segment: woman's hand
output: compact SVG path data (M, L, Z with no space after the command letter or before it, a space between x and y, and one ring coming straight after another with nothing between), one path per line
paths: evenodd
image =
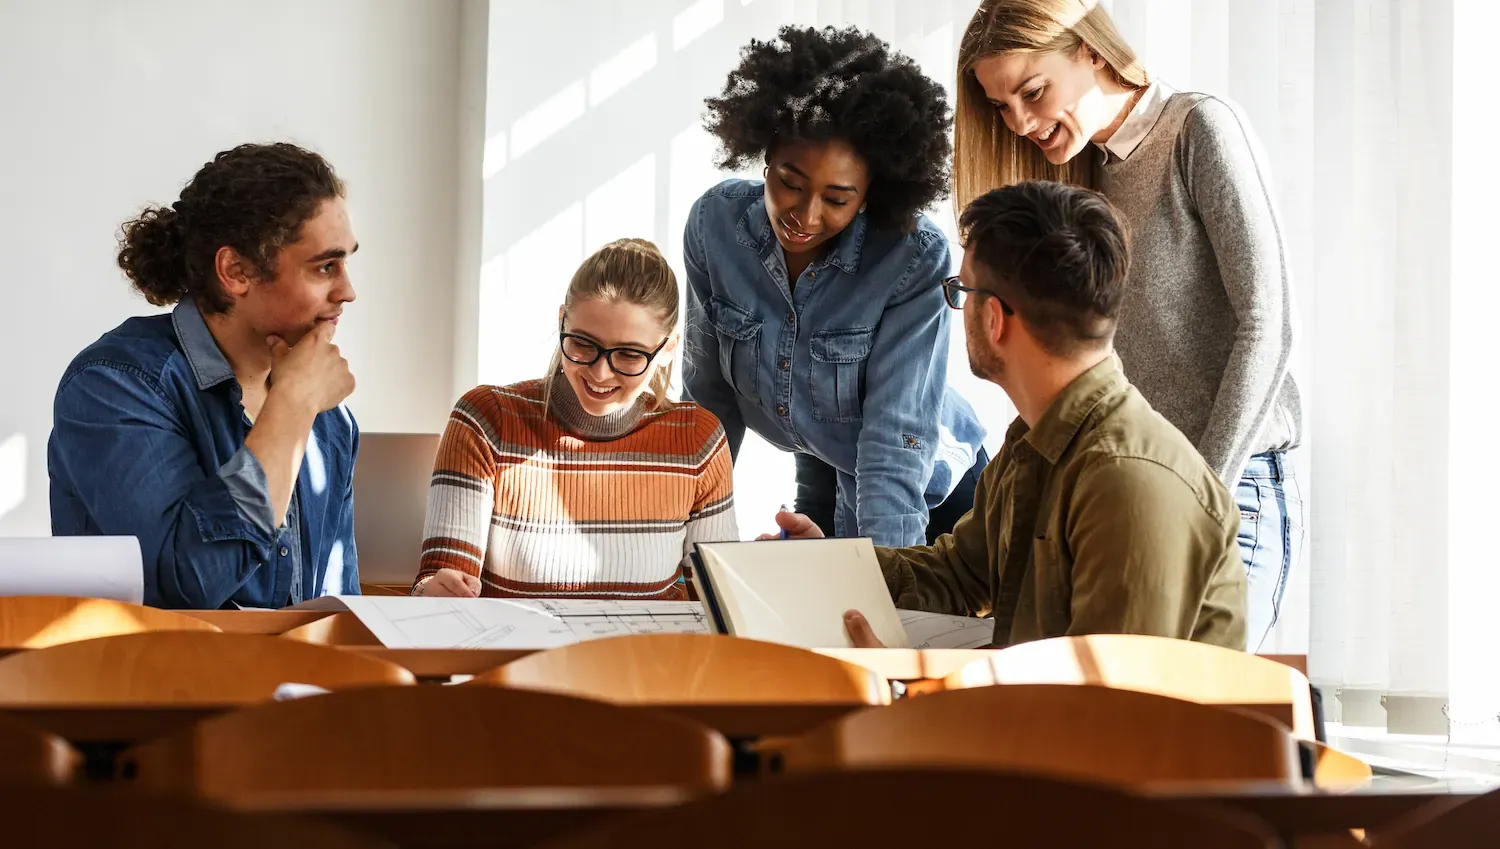
M479 597L481 583L479 577L449 568L443 568L416 584L412 592L413 596L472 598Z

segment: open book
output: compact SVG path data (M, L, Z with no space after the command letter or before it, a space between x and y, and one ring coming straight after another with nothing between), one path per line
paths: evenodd
M989 620L895 609L869 538L782 541L701 543L694 547L692 578L711 625L716 632L812 648L835 648L851 646L843 621L844 611L857 610L863 614L882 643L889 648L976 648L990 645L993 629Z

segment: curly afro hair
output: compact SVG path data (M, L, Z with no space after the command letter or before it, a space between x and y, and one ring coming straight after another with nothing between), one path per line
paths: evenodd
M952 145L949 137L952 115L944 88L924 74L915 63L877 37L854 29L786 27L771 41L752 40L742 51L740 65L731 73L721 96L707 100L706 128L720 140L719 167L737 171L762 161L779 140L845 140L865 158L871 175L866 212L875 228L910 231L920 211L949 195Z

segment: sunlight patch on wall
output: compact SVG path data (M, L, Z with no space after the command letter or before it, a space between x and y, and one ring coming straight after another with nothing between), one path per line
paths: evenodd
M701 0L677 15L673 21L673 46L675 51L679 51L724 21L724 9L723 0Z
M589 106L596 107L653 69L658 63L658 41L655 33L649 33L596 67L589 77Z
M585 113L587 104L584 80L578 80L516 120L511 127L511 160L517 159L558 133Z
M648 154L602 184L588 195L585 203L584 222L584 252L591 253L607 243L622 238L642 238L656 241L655 226L656 202L656 158L654 154Z

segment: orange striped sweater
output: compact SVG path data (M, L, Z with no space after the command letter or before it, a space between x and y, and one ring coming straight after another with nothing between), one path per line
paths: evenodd
M693 543L738 539L733 510L731 460L724 431L713 414L693 403L674 404L661 411L647 411L648 392L630 409L602 418L583 412L567 381L559 376L553 390L551 415L544 415L540 379L504 387L480 386L458 400L439 447L432 478L418 581L445 566L478 576L485 596L632 598L681 598L680 561Z

